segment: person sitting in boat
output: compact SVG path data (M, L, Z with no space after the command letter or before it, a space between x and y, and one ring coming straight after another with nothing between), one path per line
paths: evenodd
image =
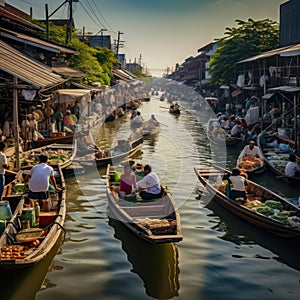
M245 203L247 199L245 187L247 184L246 179L245 177L241 175L240 171L238 168L234 168L231 175L228 179L228 184L232 184L231 190L229 195L230 199L235 200L239 198L243 198L243 201L240 203L244 204Z
M258 146L256 146L254 141L252 139L249 143L249 145L246 145L243 149L238 158L238 163L242 158L246 157L250 157L254 158L255 157L259 157L263 162L264 158L263 155Z
M149 200L159 198L161 197L161 187L159 179L157 175L153 171L152 173L152 169L150 165L145 165L143 170L145 176L139 181L138 181L136 185L140 195L143 200Z
M221 127L223 127L225 129L229 129L230 127L229 121L227 117L225 116L221 119L219 119L219 123L220 121Z
M131 119L131 120L135 118L137 114L137 109L134 107L132 111L130 119Z
M220 126L222 125L218 125L217 127L216 125L212 131L212 134L213 138L219 139L223 139L227 137L225 136L229 136L228 135L225 130Z
M287 176L296 177L300 177L300 168L298 164L297 163L297 159L295 154L291 154L289 157L289 161L286 166L285 169L285 175Z
M179 104L176 102L174 106L174 110L178 111L180 108Z
M137 110L137 115L131 120L131 124L134 126L139 126L143 124L143 119L140 112L138 111Z
M133 193L136 189L136 176L132 170L132 169L129 163L124 165L124 170L120 177L120 190L119 194L121 198L124 198L125 195L128 195Z
M159 123L155 117L155 116L153 113L147 123L147 127L146 129L150 131L151 131L157 127L158 125L159 127Z
M231 137L241 137L242 131L242 126L240 121L238 121L232 128L230 132Z
M66 114L64 117L64 126L70 128L71 130L75 130L76 126L76 124L71 116L71 112L72 111L68 110L67 109Z

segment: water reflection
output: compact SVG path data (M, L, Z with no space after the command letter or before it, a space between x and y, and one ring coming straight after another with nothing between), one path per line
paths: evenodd
M206 207L213 211L214 214L209 215L213 224L212 229L222 233L224 233L220 238L238 245L252 245L257 244L271 251L271 252L277 256L263 257L267 259L274 259L287 265L296 270L300 271L300 258L299 254L300 238L285 238L277 236L244 221L226 210L215 201L211 201ZM256 258L262 258L258 254ZM243 256L239 257L243 259Z
M178 278L179 274L178 259L178 248L176 244L170 243L158 245L152 245L134 235L120 222L112 218L109 218L109 224L114 228L115 232L114 236L122 242L122 248L127 254L128 260L133 266L132 272L136 273L143 280L147 295L157 299L169 299L178 296L179 286L179 282Z

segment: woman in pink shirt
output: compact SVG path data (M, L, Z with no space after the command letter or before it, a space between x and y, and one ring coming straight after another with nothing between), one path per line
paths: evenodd
M134 173L132 171L131 166L126 164L124 167L124 172L120 177L120 196L123 194L123 196L127 194L129 194L132 192L132 188L136 188L136 177ZM121 193L122 191L123 193Z

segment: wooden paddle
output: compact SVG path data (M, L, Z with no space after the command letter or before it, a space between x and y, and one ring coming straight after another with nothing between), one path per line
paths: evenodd
M160 123L158 124L168 127L168 125L158 122Z

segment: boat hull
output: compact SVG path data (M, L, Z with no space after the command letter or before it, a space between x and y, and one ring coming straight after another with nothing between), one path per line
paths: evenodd
M244 205L239 204L237 201L233 200L228 197L214 186L210 182L213 176L222 176L225 174L230 174L230 172L217 167L212 168L214 169L200 169L195 168L195 172L199 180L214 197L213 200L217 201L219 204L232 213L236 215L242 219L256 226L274 234L279 236L286 237L300 237L300 228L290 226L259 213L254 210L248 208ZM293 211L296 211L299 215L300 210L296 207L283 198L269 190L253 182L249 181L247 183L252 185L251 191L257 190L261 196L266 195L268 199L273 199L280 202L284 204L286 209Z

